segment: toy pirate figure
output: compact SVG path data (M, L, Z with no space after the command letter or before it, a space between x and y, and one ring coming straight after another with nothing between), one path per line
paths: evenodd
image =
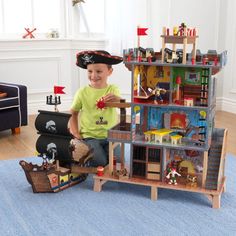
M176 175L181 176L181 174L179 174L176 170L176 168L172 167L170 169L169 167L169 172L167 176L165 177L170 180L169 181L168 183L171 184L177 185L176 176Z
M162 88L160 88L158 82L156 86L156 88L152 91L152 95L153 93L155 97L154 99L154 103L157 104L158 104L158 102L159 100L159 103L163 103L163 102L162 94L165 94L167 92L166 89Z

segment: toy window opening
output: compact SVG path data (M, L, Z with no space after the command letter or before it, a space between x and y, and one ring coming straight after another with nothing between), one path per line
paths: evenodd
M200 73L198 72L191 72L187 71L186 73L185 71L185 82L188 84L199 84L200 82Z

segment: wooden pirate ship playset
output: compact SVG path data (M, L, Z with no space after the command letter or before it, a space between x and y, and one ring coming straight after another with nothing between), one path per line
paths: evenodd
M92 151L84 142L74 140L68 129L68 122L71 115L70 114L58 112L57 105L61 104L59 96L55 95L54 97L50 96L47 97L47 104L55 106L55 111L40 111L35 121L35 126L39 134L36 144L36 149L39 154L38 156L43 159L40 165L29 163L23 160L19 162L24 171L27 179L32 188L34 193L45 192L57 192L81 182L85 180L91 168L88 168L88 162L92 156ZM80 169L79 173L72 172L72 168Z
M172 36L167 28L163 28L162 43L162 52L156 52L152 49L132 48L124 50L124 64L131 72L132 81L131 88L131 123L124 121L110 130L108 135L109 143L109 168L101 175L94 175L94 191L99 192L107 181L112 181L149 186L151 187L151 200L157 200L159 188L171 189L205 194L212 203L212 208L220 208L220 201L221 195L225 190L225 159L227 130L214 128L214 122L216 103L216 75L226 63L227 55L226 51L220 54L210 49L205 55L196 50L196 29L187 29L184 23ZM114 160L114 148L117 144L121 144L121 162L118 166ZM130 145L130 157L127 161L124 156L126 144ZM192 53L187 53L187 44L193 44ZM179 50L175 46L180 44L184 48ZM172 49L165 48L167 44L172 44Z

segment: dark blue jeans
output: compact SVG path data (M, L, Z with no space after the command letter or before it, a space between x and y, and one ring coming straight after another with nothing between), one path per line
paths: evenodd
M96 167L99 166L105 166L108 164L109 160L109 143L107 139L100 139L88 138L84 138L86 139L82 139L93 149L93 153L94 152L92 160L90 162L90 166ZM117 146L114 151L114 155L118 158L120 157L120 146Z

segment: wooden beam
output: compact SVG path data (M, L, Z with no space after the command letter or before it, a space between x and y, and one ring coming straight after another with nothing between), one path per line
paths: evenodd
M131 107L131 103L127 103L115 102L105 102L105 107L110 107L123 108L127 108Z
M110 140L109 145L109 174L112 175L113 171L114 156L114 148L116 145L112 142Z
M88 173L90 174L95 173L93 174L97 173L97 168L95 167L85 167L74 165L72 165L71 170L72 173Z

